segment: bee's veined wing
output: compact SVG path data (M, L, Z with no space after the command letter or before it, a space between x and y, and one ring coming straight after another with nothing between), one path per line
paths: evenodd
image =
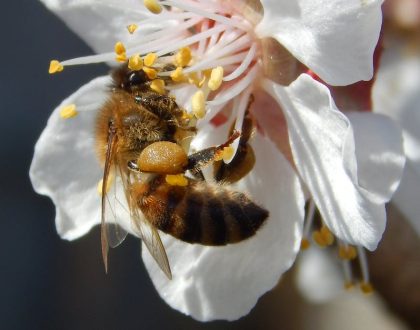
M121 201L121 196L118 196L118 192L122 189L118 189L118 185L123 179L120 174L121 172L114 160L115 160L116 142L117 138L115 128L110 124L108 135L108 140L101 191L102 195L101 202L101 241L102 255L106 273L107 271L109 246L114 247L118 246L123 241L127 235L127 233L122 227L118 225L119 219L124 216L129 216L129 213L124 205ZM123 198L125 198L124 194L120 194Z
M131 211L132 227L136 234L140 237L159 266L168 278L168 279L172 279L172 275L167 255L164 247L161 240L158 232L156 228L155 228L144 219L140 213L140 210L134 206L131 206Z
M103 217L104 217L104 223L106 230L106 235L108 246L115 248L123 242L127 235L127 231L120 226L121 220L130 216L127 203L123 203L127 200L123 188L123 178L118 174L119 170L117 165L114 165L114 171L107 177L110 178L108 188L105 194L105 205Z

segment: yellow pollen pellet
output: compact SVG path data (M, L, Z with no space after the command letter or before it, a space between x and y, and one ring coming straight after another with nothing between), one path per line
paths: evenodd
M63 71L64 67L63 66L60 62L56 60L52 60L50 63L49 70L49 74L52 74Z
M136 54L132 56L129 58L128 64L128 67L132 70L133 70L137 71L142 69L143 67L143 62L139 54Z
M321 247L325 247L330 245L333 244L334 240L334 237L330 231L326 226L322 226L320 230L313 233L313 238L316 243Z
M156 53L150 53L146 55L144 59L144 64L145 66L149 66L149 67L153 65L155 62L157 58L157 57Z
M123 63L127 61L127 58L125 53L121 54L120 54L115 57L115 60L118 62Z
M125 54L126 50L125 47L122 42L117 42L114 47L115 52L118 56L119 55Z
M190 62L192 57L190 48L188 47L184 47L179 50L175 56L174 63L177 66L183 67L187 66Z
M186 78L184 74L183 75L183 71L182 67L177 67L170 75L171 79L175 82L181 82L186 80Z
M192 100L192 111L195 116L199 119L204 117L205 115L205 100L203 91L199 90L193 95Z
M105 189L106 193L108 193L112 184L113 180L113 175L109 173ZM97 191L100 196L102 196L103 189L102 191L103 185L103 179L102 179L98 182L97 187Z
M161 79L155 79L151 82L150 87L150 88L160 94L165 94L165 82Z
M76 116L78 113L76 109L76 105L75 104L71 104L66 106L65 105L62 109L61 107L60 114L61 118L66 119L68 119Z
M357 256L357 251L355 247L351 246L340 246L339 249L338 253L340 258L344 260L352 260L356 258Z
M127 26L127 29L130 34L132 34L137 30L138 26L139 25L133 24L131 24Z
M365 294L371 294L374 290L372 285L370 284L372 283L366 282L361 282L360 285L361 291Z
M208 87L213 91L217 90L221 85L223 80L223 76L224 72L223 67L219 66L217 67L211 71L211 74L210 79L208 83Z
M144 0L144 4L147 9L151 12L155 14L159 14L162 10L162 6L157 2L159 1L153 0Z
M145 72L149 79L153 80L154 79L157 77L157 71L155 69L147 67L143 67L143 71Z
M353 288L354 287L354 283L351 281L346 281L344 284L344 288L347 290L349 290Z
M306 238L302 238L301 243L300 249L302 250L306 250L310 247L310 243L308 239Z
M188 181L186 177L182 174L177 174L179 175L166 175L165 180L168 184L175 186L186 186L188 185Z

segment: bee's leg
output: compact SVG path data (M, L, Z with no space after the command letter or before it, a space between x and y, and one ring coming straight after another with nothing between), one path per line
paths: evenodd
M194 176L198 175L202 168L206 166L210 163L220 160L223 153L223 149L233 143L233 141L240 137L240 133L238 131L234 131L226 142L218 146L207 148L199 151L188 156L188 164L185 170L190 170Z
M254 99L251 94L242 126L241 135L238 148L233 159L227 164L222 161L215 162L214 167L214 177L216 181L223 181L229 183L237 182L251 171L255 163L255 155L252 148L248 143L254 132L255 126L255 121L249 111L249 109ZM233 131L233 126L230 130Z

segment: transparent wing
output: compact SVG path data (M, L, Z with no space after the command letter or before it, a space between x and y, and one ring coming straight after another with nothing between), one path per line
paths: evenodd
M113 170L108 177L108 190L105 194L105 201L104 218L107 238L108 246L115 248L123 242L127 235L127 231L122 228L119 224L123 218L128 218L130 215L127 204L125 203L126 197L124 193L125 189L123 189L123 180L119 174L118 166L115 165Z
M108 258L109 246L114 247L119 245L124 240L128 233L118 225L118 219L126 214L128 216L128 212L121 202L118 193L122 189L118 189L118 184L121 179L119 175L120 171L115 170L117 166L115 163L116 142L117 138L115 128L110 124L108 135L108 140L101 191L102 195L101 202L101 241L102 255L106 273L107 272L108 266Z
M133 229L143 241L151 254L161 269L169 279L172 279L172 275L168 259L166 252L159 235L158 231L143 218L138 208L132 205L131 209L131 213L132 225Z

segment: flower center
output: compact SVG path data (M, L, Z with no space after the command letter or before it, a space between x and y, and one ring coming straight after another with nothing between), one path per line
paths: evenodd
M157 91L165 89L174 94L182 87L188 89L189 100L177 100L191 116L201 119L198 123L198 127L205 125L217 115L226 105L231 104L230 120L235 119L235 129L240 131L245 113L252 90L252 86L262 71L261 43L254 34L254 26L259 17L250 5L235 1L222 2L206 0L189 1L167 0L158 2L154 0L144 0L147 9L155 15L141 22L132 23L127 26L128 39L125 45L121 42L116 43L113 52L72 59L61 62L51 61L50 73L59 72L66 66L110 61L127 62L131 70L143 70L154 83ZM236 150L238 141L232 146ZM164 86L164 81L171 83ZM147 32L141 30L146 26Z

